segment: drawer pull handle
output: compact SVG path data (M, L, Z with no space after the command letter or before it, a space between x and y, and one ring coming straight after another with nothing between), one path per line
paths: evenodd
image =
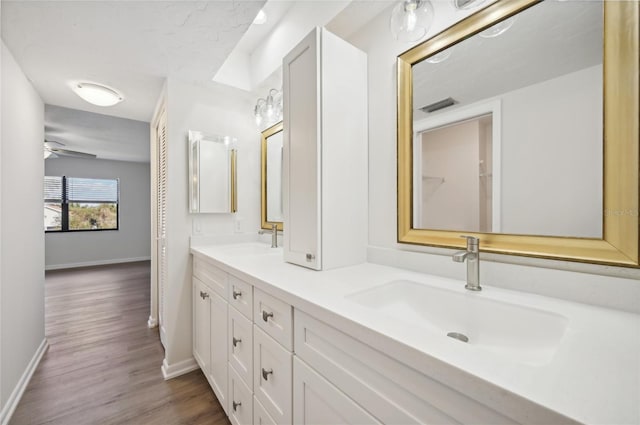
M262 376L265 381L267 381L270 374L273 374L273 370L272 369L266 370L263 367L262 369Z
M262 318L264 322L268 322L268 320L269 318L274 316L274 313L272 312L268 312L264 310L262 312Z
M206 292L201 292L201 296L204 300L205 299L209 297L209 294Z
M242 292L240 291L236 291L234 290L232 294L233 298L233 299L237 299L237 298L242 296Z
M242 405L242 403L240 402L233 401L232 406L233 404L233 410L234 412L238 410L236 409Z
M232 339L232 343L234 347L236 347L238 342L239 343L243 341L240 339L236 339L234 336Z

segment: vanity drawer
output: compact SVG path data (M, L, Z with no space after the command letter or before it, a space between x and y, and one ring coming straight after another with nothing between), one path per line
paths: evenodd
M229 340L228 351L228 361L235 369L238 375L242 377L248 387L252 389L253 383L253 340L252 323L234 308L230 306L229 310L228 321L229 330L228 335Z
M256 288L254 290L254 312L255 324L290 351L293 351L293 331L292 327L293 317L293 310L290 305Z
M254 397L254 401L253 406L254 417L253 424L256 425L279 425L268 413L257 398Z
M235 425L251 425L253 422L253 398L251 390L247 387L240 376L233 367L229 367L229 403L227 411L228 411L230 421Z
M512 424L516 422L497 411L403 364L310 316L295 309L294 332L295 349L296 355L327 379L382 423L430 423L447 424L472 423ZM542 423L539 418L531 417L530 422Z
M209 286L224 299L227 300L228 284L228 274L217 267L206 262L198 257L194 257L193 262L193 275Z
M286 350L279 344L255 325L254 330L254 388L255 396L262 404L270 415L279 424L290 424L292 419L292 353Z
M229 285L228 299L229 303L250 320L253 320L252 312L253 306L253 289L252 285L237 278L237 277L230 275L228 287Z

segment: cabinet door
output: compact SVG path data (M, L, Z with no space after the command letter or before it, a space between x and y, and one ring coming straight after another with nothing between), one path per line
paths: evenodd
M320 138L319 111L320 81L319 77L320 63L318 59L320 35L318 28L303 39L283 60L283 93L284 97L283 130L284 139L283 182L284 220L287 230L284 234L284 257L285 261L315 269L321 269L320 230L320 153L321 145Z
M197 278L193 278L192 285L193 292L192 296L193 300L193 353L196 360L205 375L209 375L210 371L210 351L211 347L210 332L210 322L211 300L212 291Z
M291 424L292 398L292 353L286 350L279 344L256 326L254 326L254 394L273 418L281 425Z
M210 320L210 334L211 348L209 381L220 403L226 412L227 410L228 360L228 328L227 324L228 304L222 297L215 293L211 295Z
M253 422L253 396L251 391L245 384L241 378L231 365L229 368L229 405L227 410L229 414L229 418L232 424L237 425L251 425Z
M268 413L254 395L253 410L254 415L253 420L253 425L279 425Z
M241 378L245 381L246 385L253 389L253 328L251 322L234 308L230 306L228 312L228 326L229 331L228 338L228 358L229 364L233 366Z
M301 425L320 424L378 424L382 423L372 416L307 365L296 357L294 361L293 390L294 395L293 406L293 423Z

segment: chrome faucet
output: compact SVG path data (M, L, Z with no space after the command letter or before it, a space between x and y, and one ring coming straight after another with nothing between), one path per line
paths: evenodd
M268 230L259 230L258 234L271 233L272 239L271 237L272 241L271 248L276 248L278 247L277 240L277 236L278 232L277 225L278 224L274 223L270 231Z
M465 288L472 291L479 291L482 289L479 281L479 239L476 237L464 235L460 236L467 239L467 246L465 251L459 251L454 253L452 258L454 262L462 262L467 261L467 281Z

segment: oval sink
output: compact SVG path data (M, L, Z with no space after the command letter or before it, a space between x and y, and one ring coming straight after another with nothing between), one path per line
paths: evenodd
M461 340L454 343L474 346L493 353L506 356L517 361L533 365L542 365L551 361L564 334L568 324L568 319L560 314L489 298L483 293L460 292L434 287L426 284L405 280L396 280L374 288L348 295L347 299L395 319L439 333L445 338L450 334L464 335L468 340L465 344Z

